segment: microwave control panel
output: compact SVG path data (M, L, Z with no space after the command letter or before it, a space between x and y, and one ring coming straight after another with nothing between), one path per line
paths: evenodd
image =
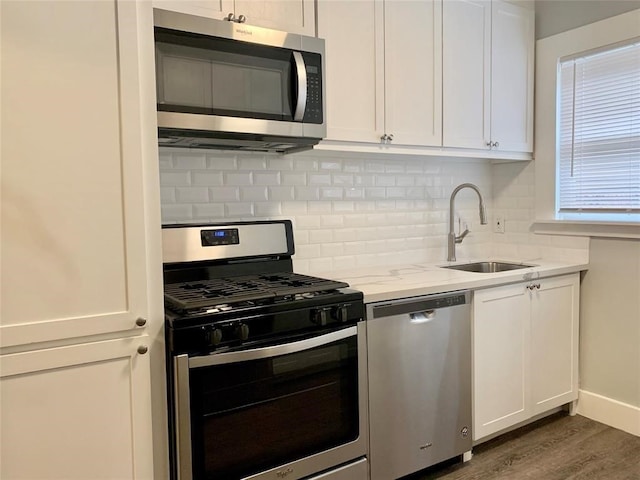
M314 53L304 52L302 53L306 67L307 81L307 100L305 113L303 119L304 123L323 124L323 108L322 85L322 71L321 56Z

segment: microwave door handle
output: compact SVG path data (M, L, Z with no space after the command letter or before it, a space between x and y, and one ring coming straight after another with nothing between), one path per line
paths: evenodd
M303 120L306 108L307 96L307 77L306 68L302 54L296 51L297 52L293 52L293 57L295 65L297 84L297 91L298 93L296 101L296 106L294 111L293 120L300 122Z

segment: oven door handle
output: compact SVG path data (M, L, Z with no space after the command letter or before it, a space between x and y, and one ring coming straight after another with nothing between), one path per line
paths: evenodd
M299 352L328 344L353 336L357 335L357 327L353 326L344 329L319 336L299 341L273 346L259 348L248 350L194 357L188 359L189 369L246 361L261 359Z

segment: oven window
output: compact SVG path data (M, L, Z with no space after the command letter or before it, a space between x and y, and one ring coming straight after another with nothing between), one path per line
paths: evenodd
M194 479L232 479L241 478L357 439L359 432L357 353L356 336L322 346L277 357L195 369L190 371L192 438Z

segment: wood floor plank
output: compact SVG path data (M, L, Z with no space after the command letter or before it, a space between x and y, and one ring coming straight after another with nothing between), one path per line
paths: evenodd
M472 460L464 464L441 465L404 478L405 480L640 480L640 438L578 415L573 417L561 412L474 447Z

